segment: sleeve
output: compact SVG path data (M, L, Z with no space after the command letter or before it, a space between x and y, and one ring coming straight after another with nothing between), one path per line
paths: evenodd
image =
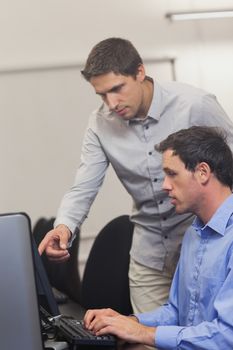
M102 148L97 135L94 133L93 129L89 126L85 134L81 154L81 162L78 168L73 186L70 189L64 196L60 205L54 225L55 227L59 224L65 224L73 234L75 230L79 229L85 219L96 196L103 182L107 168L108 168L109 162Z
M215 96L211 94L204 94L201 99L200 104L198 103L194 104L192 110L192 125L203 125L213 127L218 127L223 129L226 133L227 137L227 141L232 151L233 151L233 121L229 118L224 110L217 100Z
M184 326L186 327L163 325L157 327L155 343L158 348L168 350L172 349L187 350L197 349L208 350L218 350L220 349L229 350L233 349L233 304L233 286L232 282L233 278L233 254L231 253L230 261L227 267L228 272L227 276L220 289L214 303L214 307L216 311L216 317L211 321L205 321L193 326Z
M179 262L174 276L173 279L170 291L169 296L168 302L163 305L160 307L152 311L134 315L138 318L139 322L143 324L143 325L150 326L154 327L160 325L174 325L178 324L178 313L177 300L178 282L179 266Z
M169 299L168 302L155 310L148 312L134 315L138 318L140 323L149 327L157 327L156 331L155 340L155 345L158 346L163 344L163 340L165 337L166 341L166 347L168 343L171 349L175 349L176 340L177 338L177 334L182 327L178 327L178 305L177 307L178 300L177 296L179 275L179 262L178 264L173 279L169 295ZM165 327L160 327L159 325L163 325ZM157 343L157 337L160 340ZM163 329L166 329L164 333Z

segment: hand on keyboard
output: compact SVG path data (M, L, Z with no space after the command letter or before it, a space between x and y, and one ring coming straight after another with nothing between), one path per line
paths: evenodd
M116 339L114 336L110 335L97 336L95 335L90 331L84 328L83 323L84 322L68 317L62 316L57 324L58 330L59 328L59 333L64 336L64 337L70 344L91 345L114 346L116 343Z

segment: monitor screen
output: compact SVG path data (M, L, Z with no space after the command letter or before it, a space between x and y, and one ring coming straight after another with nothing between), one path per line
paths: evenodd
M30 225L29 219L25 214L18 213L14 214L8 214L0 215L0 278L1 282L0 291L0 350L16 349L31 350L43 350L43 343L41 333L41 325L39 313L37 293L35 279L34 263L33 262Z

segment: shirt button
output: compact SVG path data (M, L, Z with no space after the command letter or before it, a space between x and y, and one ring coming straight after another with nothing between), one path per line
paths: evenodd
M163 220L166 221L168 219L165 217L163 217Z
M153 155L152 154L151 150L150 152L148 152L149 155Z
M163 237L166 239L169 237L167 235Z
M159 180L156 178L155 177L153 181L156 182Z
M162 199L159 203L159 204L163 204L163 200Z
M147 125L146 124L145 129L149 129L149 126Z

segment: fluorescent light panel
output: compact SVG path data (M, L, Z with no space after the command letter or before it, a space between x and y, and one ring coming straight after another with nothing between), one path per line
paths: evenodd
M193 20L202 19L208 19L225 18L229 18L233 17L233 9L230 9L226 10L218 10L200 11L180 12L171 12L166 14L166 17L170 19L172 21Z

